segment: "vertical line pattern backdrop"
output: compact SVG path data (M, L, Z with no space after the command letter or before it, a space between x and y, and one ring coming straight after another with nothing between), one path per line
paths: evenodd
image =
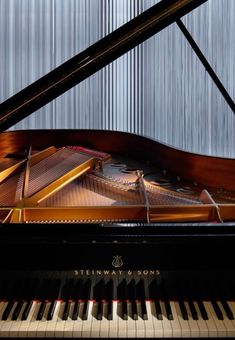
M235 116L197 58L176 24L173 24L132 50L11 128L12 130L27 129L85 128L118 130L132 132L147 136L176 147L193 152L229 157L235 157L235 137L234 126ZM0 102L4 100L100 39L159 1L155 0L0 0ZM235 14L235 0L209 0L205 4L187 15L182 19L231 96L235 100L235 45L234 40Z

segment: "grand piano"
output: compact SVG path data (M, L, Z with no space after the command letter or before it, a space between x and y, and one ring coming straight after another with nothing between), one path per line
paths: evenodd
M235 105L179 18L201 5L207 0L163 0L4 102L0 104L0 255L0 337L109 338L127 337L152 338L192 337L197 338L235 337L235 279L233 262L235 241L235 160L195 154L179 150L142 136L117 131L87 130L49 130L5 131L19 121L159 31L176 21L232 109Z

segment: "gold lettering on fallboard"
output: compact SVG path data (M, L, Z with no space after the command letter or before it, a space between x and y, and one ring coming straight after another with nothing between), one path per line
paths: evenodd
M160 274L160 270L152 269L145 269L133 270L129 269L127 270L123 270L95 269L77 269L73 271L74 276L120 276L125 275L132 276L145 276L143 277L150 276L159 276Z

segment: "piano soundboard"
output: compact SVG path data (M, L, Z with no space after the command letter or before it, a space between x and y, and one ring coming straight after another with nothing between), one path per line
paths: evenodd
M0 188L0 207L2 223L104 223L137 222L144 223L167 222L212 222L231 221L234 217L234 204L235 196L234 191L219 187L204 186L194 180L186 180L179 175L173 174L160 166L151 162L150 158L146 161L141 160L143 156L133 157L129 149L129 154L113 152L109 153L105 150L75 144L58 146L49 145L39 150L30 145L27 148L4 154L0 161L0 175L1 179ZM95 138L106 138L105 134L100 131ZM127 137L132 142L131 136ZM120 135L116 133L116 139Z

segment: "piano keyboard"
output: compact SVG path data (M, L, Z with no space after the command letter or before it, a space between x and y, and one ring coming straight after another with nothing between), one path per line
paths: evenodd
M115 301L64 301L60 300L50 301L20 301L0 301L0 337L96 337L109 337L113 338L122 337L158 337L184 337L188 338L193 337L235 337L235 302L231 301L156 301L129 301L125 302Z
M116 287L112 278L105 280L101 278L94 281L88 278L84 279L47 279L39 281L34 279L27 280L1 281L0 322L0 337L51 337L78 338L82 337L107 338L129 337L134 338L159 338L182 337L188 338L209 337L235 337L235 301L219 298L204 299L188 294L186 298L170 299L167 293L152 291L156 280L152 280L150 285L143 279L136 280L132 279L128 280L122 279ZM159 299L152 296L159 294Z

